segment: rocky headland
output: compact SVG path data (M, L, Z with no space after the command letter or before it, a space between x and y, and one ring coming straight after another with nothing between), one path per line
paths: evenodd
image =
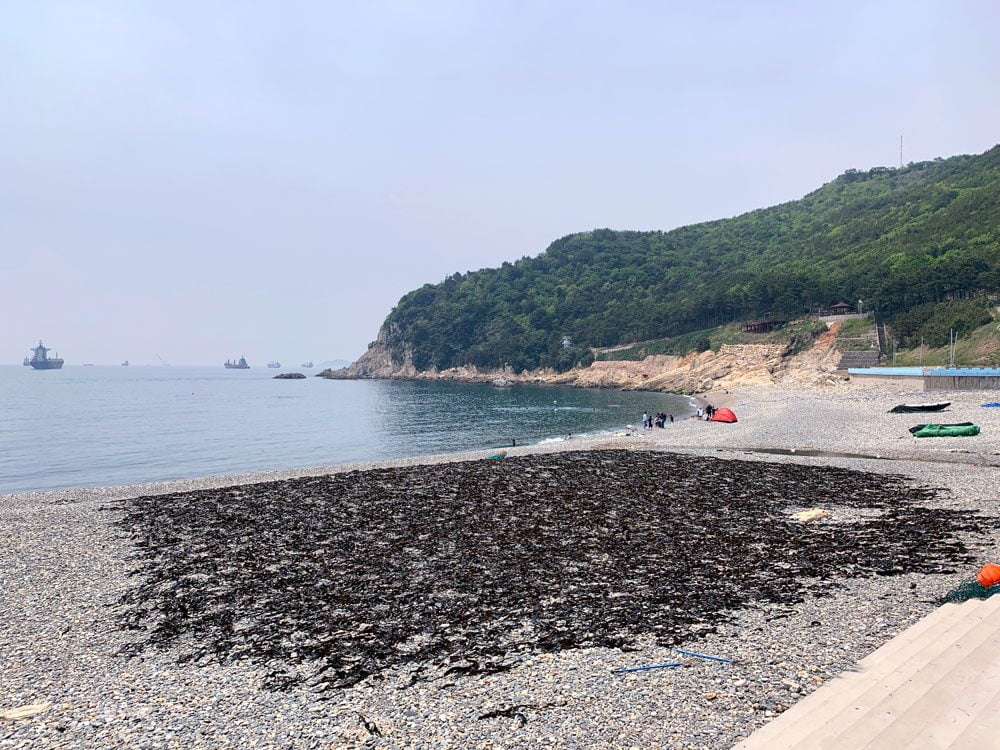
M366 379L439 380L476 383L490 383L501 379L508 382L644 390L689 394L697 394L721 389L789 383L802 386L827 386L842 382L844 377L836 371L840 353L836 348L836 324L800 351L792 342L749 344L726 344L717 349L683 355L655 354L639 360L597 360L590 365L560 373L548 368L515 372L512 368L482 369L472 365L441 369L418 370L408 354L401 362L395 361L388 347L388 334L384 329L361 357L349 366L338 370L324 370L317 375L329 379Z

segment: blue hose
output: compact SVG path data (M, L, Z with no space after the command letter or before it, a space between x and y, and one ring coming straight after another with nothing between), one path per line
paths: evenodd
M707 659L725 663L731 663L732 659L728 658L709 655L682 649L673 649L677 652L685 655Z
M628 668L622 668L611 671L614 673L620 673L644 671L664 668L681 667L682 663L667 663L663 664Z

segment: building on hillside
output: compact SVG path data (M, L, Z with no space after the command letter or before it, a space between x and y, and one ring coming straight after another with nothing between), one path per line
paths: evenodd
M743 332L759 334L768 333L779 327L784 325L789 321L785 318L774 318L770 317L757 320L745 321L740 325Z
M852 307L844 302L840 302L831 306L830 311L832 315L846 315L852 313Z

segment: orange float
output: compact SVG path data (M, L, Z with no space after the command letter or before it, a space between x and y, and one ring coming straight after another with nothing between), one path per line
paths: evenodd
M976 578L977 582L985 588L989 588L1000 583L1000 566L992 563L986 563L978 572Z

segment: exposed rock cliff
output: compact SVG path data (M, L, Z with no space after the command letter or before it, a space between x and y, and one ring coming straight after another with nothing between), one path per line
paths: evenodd
M718 352L708 351L684 356L652 355L638 361L597 361L588 367L560 373L549 370L528 371L516 374L511 370L482 370L473 366L418 371L407 356L403 363L394 363L387 347L387 336L382 333L359 360L346 368L334 371L326 370L320 376L335 379L388 379L441 380L488 383L500 379L511 382L561 384L583 387L604 387L631 390L651 390L694 394L721 388L734 388L744 385L766 385L784 382L814 385L828 385L843 380L835 372L838 355L834 345L836 330L831 330L803 352L791 355L789 344L757 344L723 345Z
M380 329L377 339L369 344L367 351L353 363L344 368L335 370L325 369L316 376L331 379L415 379L421 374L414 366L410 356L406 356L403 363L394 362L388 346L389 330L384 326Z
M413 364L411 354L406 352L402 363L396 362L391 355L388 344L389 332L384 326L375 341L370 344L368 349L357 361L342 369L321 371L317 376L332 379L391 379L414 380L441 380L490 383L497 379L510 382L535 383L546 382L557 374L554 370L546 369L516 373L510 368L496 369L480 369L473 365L450 368L439 371L435 368L420 371Z

